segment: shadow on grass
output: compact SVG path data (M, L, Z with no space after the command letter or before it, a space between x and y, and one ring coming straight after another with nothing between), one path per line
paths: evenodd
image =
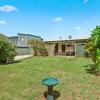
M18 60L15 60L17 61L13 61L11 64L10 62L6 63L0 63L0 65L6 65L19 63L22 61Z
M60 97L60 92L55 90L54 89L53 94L54 100L55 100ZM44 93L44 97L47 99L48 92L46 90Z
M84 66L86 68L86 72L90 74L92 74L96 76L100 76L100 72L98 68L97 68L95 64L91 64Z

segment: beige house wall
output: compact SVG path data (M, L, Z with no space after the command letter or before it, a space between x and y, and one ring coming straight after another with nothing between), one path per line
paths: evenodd
M52 56L53 54L54 56L55 44L51 45L47 45L48 55Z

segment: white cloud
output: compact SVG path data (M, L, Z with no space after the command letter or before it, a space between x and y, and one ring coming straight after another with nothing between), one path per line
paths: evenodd
M63 20L61 17L57 17L52 20L55 22L59 22Z
M17 11L19 10L15 7L11 5L5 5L0 7L0 11L7 12Z
M81 29L78 25L77 27L75 27L76 32L77 31Z
M0 20L0 24L4 24L2 25L7 24L7 22L3 20Z
M90 1L88 0L83 0L83 3L88 3Z

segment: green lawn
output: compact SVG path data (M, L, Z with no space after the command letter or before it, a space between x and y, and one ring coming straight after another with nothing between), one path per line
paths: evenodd
M56 90L60 92L60 97L56 100L100 100L100 78L99 76L95 76L88 73L87 74L86 69L88 68L84 67L93 62L89 59L85 58L74 58L70 61L71 60L64 58L66 57L34 57L32 58L24 59L17 63L10 64L6 65L0 65L0 100L45 100L43 96L44 92L48 89L46 87L41 84L41 80L47 77L55 77L61 80L61 83L54 88Z

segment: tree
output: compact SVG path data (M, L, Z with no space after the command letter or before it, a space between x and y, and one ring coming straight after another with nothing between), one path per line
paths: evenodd
M87 42L86 46L85 44L85 49L86 51L92 59L93 63L94 61L94 66L91 67L93 67L93 71L94 70L97 72L99 72L100 60L100 26L96 26L96 27L92 32L91 36Z
M12 62L13 61L16 54L15 50L15 46L9 41L7 37L1 34L0 35L0 62L3 63Z
M29 44L33 49L33 55L36 56L47 56L48 54L47 50L45 46L45 43L43 41L37 40L33 39L35 40L31 40L30 39Z

